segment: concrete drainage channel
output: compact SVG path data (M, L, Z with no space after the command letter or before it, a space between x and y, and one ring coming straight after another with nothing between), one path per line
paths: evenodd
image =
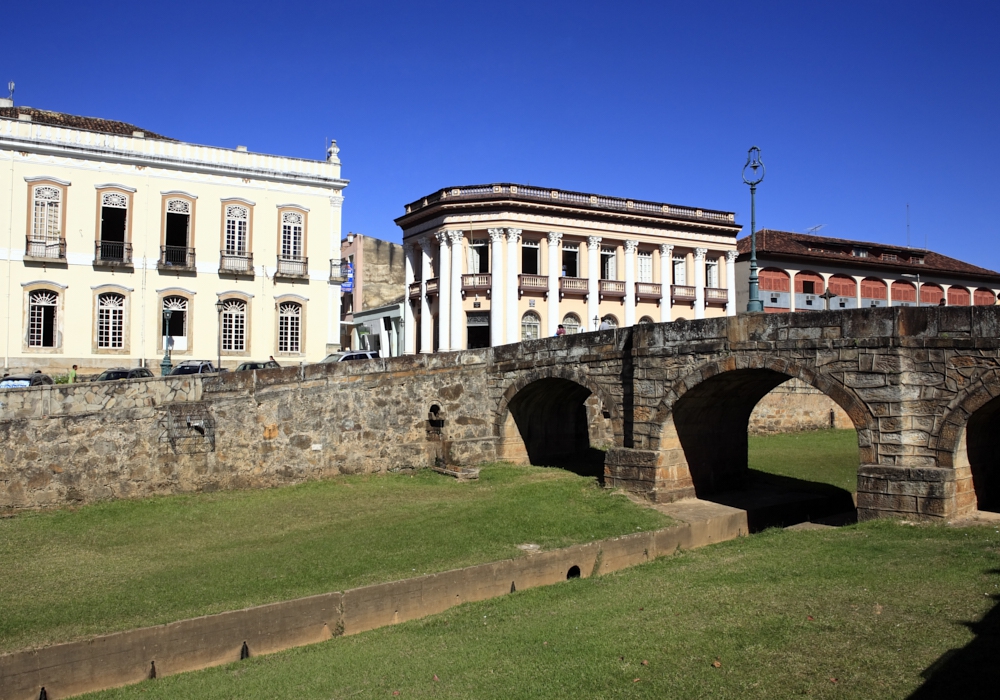
M668 528L532 554L528 556L340 592L329 593L124 632L0 656L0 696L6 700L52 700L212 666L321 641L345 634L354 634L438 613L459 604L498 597L515 591L615 571L677 552L732 539L748 533L746 511L693 499L657 507L682 523Z

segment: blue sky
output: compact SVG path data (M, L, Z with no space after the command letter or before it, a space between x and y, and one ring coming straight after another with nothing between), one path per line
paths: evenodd
M400 232L393 222L407 202L445 186L508 181L730 210L749 232L749 194L739 175L750 145L761 147L768 174L758 191L758 226L800 231L823 223L822 235L906 244L906 204L911 204L911 242L1000 271L996 204L1000 190L1000 40L1000 2L837 2L505 2L298 2L46 3L44 11L23 2L4 7L0 81L16 80L16 104L123 120L185 141L321 159L327 137L338 139L347 187L343 229L399 241Z

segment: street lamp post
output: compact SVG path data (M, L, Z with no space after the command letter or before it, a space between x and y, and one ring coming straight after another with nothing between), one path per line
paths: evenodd
M161 372L161 376L168 376L172 368L172 364L170 354L171 341L170 330L170 320L173 313L171 309L164 309L163 314L165 337L165 351L164 356L160 364Z
M755 196L756 186L763 180L765 171L759 148L755 146L748 150L748 158L742 173L744 182L750 186L751 200L751 249L749 283L749 299L747 307L747 312L763 312L763 304L759 297L759 283L756 253L755 224ZM748 178L747 168L752 169ZM760 169L759 175L756 171Z
M222 318L221 318L224 306L223 299L218 299L215 305L217 310L218 327L217 340L217 359L218 361L216 370L221 372L221 355L222 333Z

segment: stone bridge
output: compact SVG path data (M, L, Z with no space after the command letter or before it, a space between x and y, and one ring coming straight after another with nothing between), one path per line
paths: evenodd
M858 517L951 518L977 510L1000 510L1000 307L932 307L754 315L632 327L470 351L223 375L0 392L0 433L6 454L0 470L0 510L158 493L274 485L333 475L441 463L468 464L497 458L546 465L603 461L604 482L663 501L738 489L747 483L747 425L752 409L773 387L795 376L839 403L854 423L859 443Z

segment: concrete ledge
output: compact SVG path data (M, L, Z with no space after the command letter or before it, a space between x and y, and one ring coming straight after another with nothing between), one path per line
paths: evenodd
M0 696L5 700L38 700L42 686L51 700L133 683L157 677L238 661L245 642L250 655L270 653L439 613L458 604L498 597L514 591L565 581L576 566L582 578L615 571L683 550L736 538L747 532L745 511L700 501L683 501L660 508L684 523L657 531L639 533L446 572L191 619L0 656Z

